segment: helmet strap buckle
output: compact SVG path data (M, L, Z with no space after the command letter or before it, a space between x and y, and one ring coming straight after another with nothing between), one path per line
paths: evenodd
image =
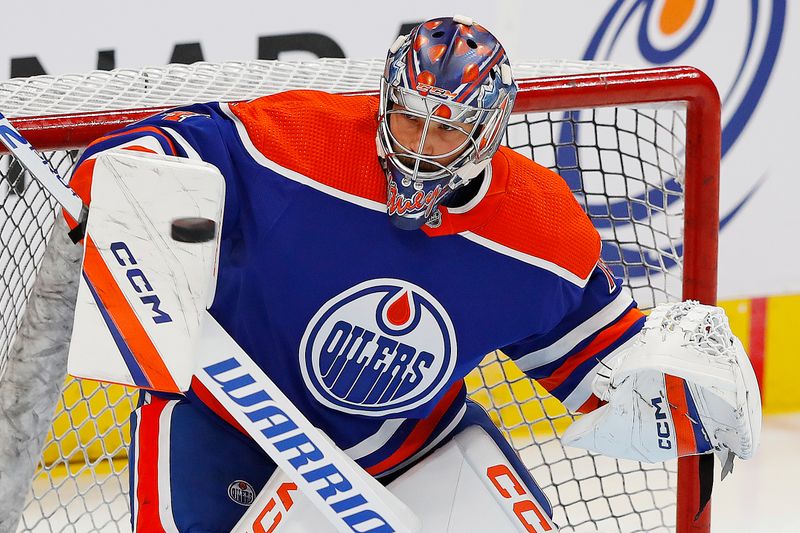
M456 173L453 177L449 183L449 189L453 190L466 185L471 181L471 178L466 178L461 176L460 174Z

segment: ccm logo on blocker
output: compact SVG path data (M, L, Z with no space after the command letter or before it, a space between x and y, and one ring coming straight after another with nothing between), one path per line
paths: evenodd
M113 242L110 247L113 254L120 266L127 266L132 267L127 270L126 276L130 284L137 293L141 294L140 299L143 304L150 305L153 313L152 318L153 322L157 324L172 322L171 316L166 312L160 308L161 301L155 292L152 286L141 269L135 267L137 261L128 247L124 242Z

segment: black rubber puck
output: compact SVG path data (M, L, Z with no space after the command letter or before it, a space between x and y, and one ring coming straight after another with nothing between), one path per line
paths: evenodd
M179 242L192 243L200 243L210 241L214 239L216 231L216 222L210 219L197 217L186 217L173 220L171 227L171 235L172 239Z

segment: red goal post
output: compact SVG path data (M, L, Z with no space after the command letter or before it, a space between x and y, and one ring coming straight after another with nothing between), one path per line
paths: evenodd
M557 74L557 68L535 78L521 78L514 116L536 117L546 113L548 126L553 131L583 122L572 110L603 109L623 109L637 107L680 105L685 122L685 137L677 143L676 152L684 161L682 180L681 244L677 246L678 266L659 260L662 270L681 269L679 298L696 300L711 304L716 302L717 241L720 150L720 101L715 86L705 74L691 67L668 67L655 69L603 71L603 66L587 65L585 73L570 67L567 74ZM11 118L14 124L38 150L45 152L80 149L97 137L158 112L193 100L131 109L108 109L50 114L43 116ZM679 533L710 531L710 506L695 520L700 500L698 457L680 459L678 467L677 498L674 526ZM591 135L602 160L601 132L607 125L604 118L593 117L587 124L597 132ZM515 428L504 424L503 406L491 400L487 406L513 441ZM650 141L638 133L639 121L649 120L649 112L636 113L635 152ZM499 367L506 377L505 363L489 357L479 372L496 372ZM620 271L643 270L650 281L647 251L642 253L644 266L631 266L620 260ZM538 119L525 118L515 126L521 131L527 130L529 139ZM649 196L645 192L642 204L648 209L669 211L665 200L663 206L649 204ZM574 139L576 159L587 146L577 142L577 132ZM493 392L488 378L481 377L478 387ZM557 154L562 147L552 132L552 151ZM626 190L631 179L623 169ZM626 135L631 133L627 126L617 127ZM630 530L650 530L644 525ZM660 129L659 119L655 119L655 129ZM352 91L366 92L356 85ZM559 495L555 506L563 504ZM514 378L506 378L507 382L514 384ZM613 219L609 227L616 231ZM615 218L609 208L609 219ZM0 373L0 389L4 379ZM530 149L535 155L537 145ZM0 91L0 106L4 102Z

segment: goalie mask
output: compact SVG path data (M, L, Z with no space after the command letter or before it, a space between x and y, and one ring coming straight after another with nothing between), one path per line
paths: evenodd
M388 180L387 211L392 223L402 229L417 229L438 215L438 208L454 191L479 175L490 164L509 119L517 90L504 49L491 33L465 16L430 20L418 26L407 36L398 37L390 49L381 83L377 148Z

